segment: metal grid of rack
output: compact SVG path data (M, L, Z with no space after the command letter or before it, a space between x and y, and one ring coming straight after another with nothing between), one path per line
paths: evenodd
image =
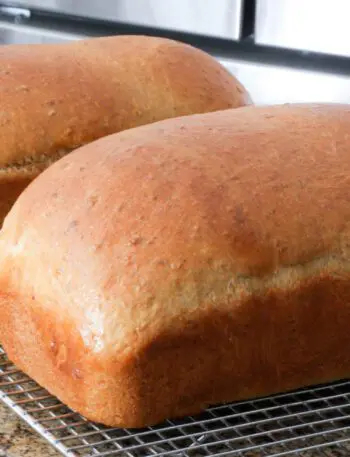
M314 456L337 457L350 455L350 381L344 381L266 398L214 407L209 409L202 415L174 421L169 420L159 426L135 431L131 430L104 427L88 421L64 405L15 367L9 360L0 345L0 399L65 456L70 457L108 457L118 456L137 457L160 456L178 457L233 456L248 457L296 455L306 457Z

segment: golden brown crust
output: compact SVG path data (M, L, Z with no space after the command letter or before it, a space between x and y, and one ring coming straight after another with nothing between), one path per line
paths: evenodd
M90 418L110 425L143 426L171 417L196 412L211 403L231 401L350 376L349 335L350 301L349 233L350 207L350 134L350 105L291 105L274 107L246 108L168 120L101 139L60 160L38 177L20 197L5 222L0 239L0 338L13 361L66 403Z
M140 36L120 36L85 40L67 44L51 45L19 45L1 46L0 51L0 169L15 164L27 164L45 159L49 160L63 150L69 151L103 136L140 125L180 115L206 112L242 106L251 102L249 96L241 84L216 61L204 52L182 43L160 38ZM8 202L11 196L5 195Z

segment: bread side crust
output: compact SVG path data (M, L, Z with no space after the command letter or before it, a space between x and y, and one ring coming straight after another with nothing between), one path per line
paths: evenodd
M1 301L6 300L6 306L2 307L1 337L11 360L62 401L92 420L112 426L143 427L158 423L165 419L198 413L210 405L251 398L344 378L350 376L349 332L350 304L350 289L349 272L341 276L324 273L299 283L294 288L285 290L271 289L262 296L254 295L239 303L212 307L182 324L181 329L164 329L153 341L124 357L107 358L87 351L72 322L51 312L34 312L29 297L7 296L1 295Z

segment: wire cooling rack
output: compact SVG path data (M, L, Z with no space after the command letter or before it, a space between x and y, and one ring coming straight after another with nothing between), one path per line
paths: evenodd
M131 430L104 427L88 421L64 405L16 368L9 360L0 345L0 399L66 457L111 457L118 456L137 457L160 456L186 457L227 456L253 457L268 456L339 457L350 455L350 380L266 398L214 407L197 417L188 417L182 420L168 421L159 426L135 431Z

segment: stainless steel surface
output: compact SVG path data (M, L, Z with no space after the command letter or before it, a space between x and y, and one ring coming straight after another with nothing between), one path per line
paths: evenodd
M12 0L15 5L85 17L133 24L187 32L231 39L238 39L241 34L241 23L244 0L119 0L86 0L82 1L72 0ZM7 0L2 0L5 4Z
M31 15L31 12L27 8L15 7L3 5L0 4L0 15L3 17L14 18L15 20L24 19L30 19Z
M349 25L350 11L350 0L335 0L329 1L323 0L257 0L255 39L257 43L274 46L346 56L350 56L350 29Z
M52 30L31 27L22 25L10 24L0 20L0 45L5 44L28 44L57 43L71 41L81 39L85 36L60 32Z
M254 63L241 60L231 60L219 58L220 62L243 83L251 95L256 104L304 103L309 102L350 103L350 73L348 76L334 73L326 73L315 71L308 71L300 68L298 69L282 66L269 65L262 63Z
M245 457L298 455L347 457L350 453L350 381L345 381L267 398L221 406L213 407L200 416L173 421L167 421L160 426L135 431L131 430L104 427L88 421L62 404L10 363L0 345L0 399L66 457L103 457L121 455L131 457L162 456L200 457L213 456L236 456Z

